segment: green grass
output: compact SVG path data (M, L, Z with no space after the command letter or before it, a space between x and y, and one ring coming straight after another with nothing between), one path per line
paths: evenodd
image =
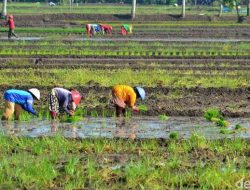
M141 104L139 105L138 106L139 110L143 112L149 111L148 110L148 109L147 105Z
M119 72L117 70L79 69L56 69L46 70L46 72L42 69L5 69L0 72L0 85L4 85L8 84L10 86L21 82L22 80L22 85L33 85L38 87L41 85L50 87L59 85L60 86L70 87L73 86L82 86L87 85L88 81L93 81L103 86L112 86L116 84L121 84L138 85L149 86L153 87L158 85L159 80L163 86L180 87L187 87L187 88L199 86L206 87L225 87L232 88L245 87L249 86L249 77L243 75L237 74L237 77L232 77L232 75L220 75L218 72L218 76L210 76L205 74L196 76L192 75L193 71L168 71L159 69L149 70L143 70L135 71L131 69L120 69ZM241 71L241 73L248 73L248 71Z
M209 108L209 109L205 111L204 116L205 119L214 123L218 126L224 128L228 127L230 124L229 122L224 119L220 110L216 108ZM226 134L226 129L221 129L221 133Z
M94 189L105 189L109 188L114 189L177 189L187 188L210 189L234 189L236 182L241 179L250 180L249 171L249 164L250 158L247 152L250 147L246 141L240 139L213 141L207 140L197 134L193 134L189 140L182 141L178 140L162 143L162 141L152 140L106 139L94 139L74 140L66 139L60 136L37 138L13 137L0 136L0 157L1 161L0 170L0 189L28 188L43 189L55 188L70 189L79 189L83 188Z
M169 134L169 138L175 140L177 140L179 137L179 133L177 132L172 132Z
M163 115L159 115L159 119L162 121L166 121L169 120L169 116Z
M41 3L19 3L13 2L8 4L8 12L14 14L41 14L64 13L74 13L91 14L95 13L96 14L131 14L131 5L127 4L123 5L119 4L79 4L78 6L74 5L71 10L68 4L57 6L49 6L45 4ZM137 5L137 15L144 14L181 14L181 6L178 7L162 5ZM214 7L210 6L200 6L196 7L187 5L186 10L186 14L199 14L214 15L218 15L219 11L219 6ZM224 16L229 15L235 15L235 12L231 12L227 13L223 13Z

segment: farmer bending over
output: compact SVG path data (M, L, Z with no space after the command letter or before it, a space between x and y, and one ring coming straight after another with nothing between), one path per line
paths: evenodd
M18 38L16 34L14 33L15 25L13 15L9 15L8 18L7 22L5 24L6 27L8 25L9 26L8 37L10 40L12 36L16 36L14 37Z
M122 113L124 117L125 115L125 111L126 107L130 107L134 110L132 111L138 112L139 110L139 108L135 105L136 99L141 98L141 100L144 100L145 98L145 92L143 88L139 87L135 87L133 88L129 86L125 85L115 85L112 90L112 94L111 103L113 103L115 105L116 109L116 116L119 117L120 117Z
M112 26L105 24L100 24L100 25L102 29L105 34L110 34L111 36L112 32Z
M34 98L38 100L40 100L40 92L39 90L35 88L32 88L27 91L21 90L12 89L5 91L4 95L5 103L4 114L3 112L2 120L9 120L14 112L15 118L17 120L19 120L19 117L22 109L23 109L32 114L38 116L37 112L32 108Z
M66 89L62 88L53 88L49 94L48 96L48 100L50 113L52 119L55 119L57 115L57 114L61 114L65 112L71 116L73 116L76 108L79 104L81 100L81 96L79 92L76 90L72 90L70 91Z

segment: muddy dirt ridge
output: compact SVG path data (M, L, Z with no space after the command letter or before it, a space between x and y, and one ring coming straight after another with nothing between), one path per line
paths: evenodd
M139 102L137 103L147 105L148 111L139 113L142 115L157 116L161 114L165 114L171 116L202 116L205 110L209 108L219 108L225 116L236 117L250 117L250 88L239 88L235 89L221 88L204 88L200 87L192 88L174 88L159 86L155 87L145 87L148 96L144 102ZM110 94L112 87L107 87L101 86L94 81L89 81L87 86L75 86L83 96L85 100L82 100L81 107L86 108L90 114L92 111L96 111L101 115L105 110L109 111L115 109L109 103ZM37 107L45 107L47 104L47 95L53 86L34 86L41 90L41 101L35 103ZM7 85L6 86L2 85L0 87L1 95L7 89L13 88L22 89L27 89L32 86L15 85L11 86ZM1 103L1 107L3 107L3 103Z
M76 14L69 14L63 13L65 14L37 14L31 15L27 14L17 15L15 17L16 21L20 23L21 22L24 24L33 24L51 22L57 22L59 23L65 20L69 20L96 21L96 22L101 21L131 21L131 17L130 14ZM181 17L181 15L165 14L160 14L154 15L150 14L152 15L137 15L134 21L141 21L145 22L154 21L178 21L182 20L193 21L227 21L231 20L233 21L237 21L237 17L235 16L224 16L220 17L216 16L198 15L188 15L184 18ZM69 24L73 24L75 23L71 23ZM248 21L248 19L245 20Z
M216 57L210 57L204 58L204 56L200 57L184 58L173 58L175 57L167 58L135 58L101 57L87 57L83 58L53 57L49 58L36 56L37 57L31 56L25 57L5 56L0 57L0 68L9 67L20 67L28 65L29 66L52 66L50 65L65 66L75 65L84 66L88 65L95 66L103 66L104 63L106 67L107 66L118 66L116 67L122 66L126 67L129 66L133 67L134 66L150 66L150 64L157 67L166 66L186 66L207 65L209 68L209 64L226 67L225 64L226 62L228 67L229 66L233 67L234 66L246 68L249 67L250 61L248 57L240 57L234 56L222 58L217 59Z

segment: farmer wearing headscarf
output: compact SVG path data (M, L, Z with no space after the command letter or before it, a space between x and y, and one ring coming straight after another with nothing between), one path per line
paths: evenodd
M112 26L105 24L100 24L101 27L103 31L103 33L108 34L110 34L111 36L112 32Z
M79 92L76 90L69 90L62 88L53 88L49 94L48 96L48 100L50 113L52 119L55 119L58 114L66 112L68 115L73 116L76 108L79 104L81 100L81 96Z
M16 34L14 32L15 26L14 19L13 15L9 15L8 18L8 19L5 25L7 26L8 25L9 26L8 37L10 40L12 36L16 36L14 37L18 38Z

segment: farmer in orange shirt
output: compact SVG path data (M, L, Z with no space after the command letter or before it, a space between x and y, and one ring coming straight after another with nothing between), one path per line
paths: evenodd
M129 86L125 85L117 85L113 87L112 92L112 97L111 102L115 105L116 109L116 116L120 118L121 114L125 115L125 111L126 107L129 107L133 109L133 111L138 112L139 110L139 108L135 105L136 101L136 99L141 98L143 101L145 98L145 92L143 88L141 87L135 87L133 88Z

